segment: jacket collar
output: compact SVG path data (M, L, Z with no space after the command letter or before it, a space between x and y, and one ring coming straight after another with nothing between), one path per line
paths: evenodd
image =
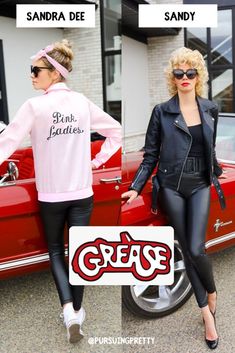
M71 91L64 82L60 82L53 84L43 93L46 94L52 91L64 90Z
M179 98L177 94L176 95L171 98L171 99L164 103L163 102L162 109L165 111L175 114L179 114L181 113L179 103ZM199 96L196 96L196 100L200 111L208 111L209 107L208 100L203 98Z
M197 97L197 101L202 122L204 130L208 127L210 131L214 131L214 119L212 115L211 116L210 108L211 108L213 103L212 102L207 100L200 97Z
M180 114L179 99L178 95L176 95L171 98L171 99L166 102L162 104L162 109L167 112L174 114Z
M175 115L175 117L174 124L178 126L184 130L189 133L189 131L185 121L181 113L179 105L179 99L178 95L174 95L170 100L165 103L163 103L162 108L163 110ZM202 123L203 129L209 131L207 130L213 131L214 122L212 117L209 112L209 110L213 103L201 97L197 96L196 98Z

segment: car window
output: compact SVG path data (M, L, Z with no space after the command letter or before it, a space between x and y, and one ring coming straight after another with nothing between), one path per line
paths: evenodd
M222 161L231 163L235 163L235 116L231 115L227 116L220 116L218 122L217 130L216 147L216 154L218 159Z

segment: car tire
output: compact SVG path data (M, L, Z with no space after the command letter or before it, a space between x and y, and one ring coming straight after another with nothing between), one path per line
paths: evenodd
M192 288L190 283L186 274L182 251L177 241L175 241L174 252L174 274L175 278L173 284L168 286L150 286L146 285L126 286L122 286L122 301L127 310L133 314L145 318L159 318L171 314L184 304L189 299L192 294Z

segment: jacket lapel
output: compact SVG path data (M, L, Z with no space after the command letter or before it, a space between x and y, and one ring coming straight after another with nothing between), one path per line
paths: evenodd
M165 108L166 111L172 113L170 114L174 114L174 124L179 128L189 134L190 134L186 123L181 113L179 105L179 100L178 95L175 95L168 101L164 108Z
M180 113L175 117L174 122L174 124L179 128L183 130L189 134L190 134L188 127L181 113Z
M206 100L200 97L196 97L197 102L201 119L203 131L203 134L206 141L210 144L210 142L213 138L214 126L214 121L212 116L210 115L208 107L206 104ZM175 95L168 101L164 107L165 108L163 109L172 114L174 114L174 124L179 128L190 134L186 123L180 111L179 103L179 99L178 95Z
M203 99L199 97L197 97L197 99L202 125L204 139L209 148L210 147L213 140L214 126L214 118L210 115L209 110L203 103Z

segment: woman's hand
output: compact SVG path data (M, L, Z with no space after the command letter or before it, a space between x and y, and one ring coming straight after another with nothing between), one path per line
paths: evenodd
M94 165L92 161L91 162L91 166L92 170L95 169L97 169L95 165Z
M128 204L130 204L136 197L137 199L138 193L138 192L134 190L129 190L131 191L128 191L122 194L121 197L124 198L128 198L127 203Z

